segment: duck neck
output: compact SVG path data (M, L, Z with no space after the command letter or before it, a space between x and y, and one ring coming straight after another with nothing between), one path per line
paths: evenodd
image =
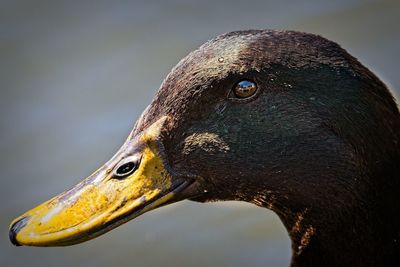
M318 205L300 208L291 207L276 211L286 227L292 242L292 267L315 266L392 266L400 253L400 205L398 199L400 193L399 186L399 172L395 172L395 177L387 177L387 181L396 181L387 185L375 184L373 189L369 193L368 197L353 198L354 204L332 205L335 207L318 207Z

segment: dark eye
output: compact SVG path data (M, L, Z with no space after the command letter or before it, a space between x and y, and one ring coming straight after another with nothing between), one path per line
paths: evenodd
M247 98L255 94L257 90L257 86L255 82L248 80L243 80L238 83L237 83L233 89L234 95L238 98Z
M129 159L125 159L123 163L122 163L115 169L114 174L115 178L120 178L118 179L124 178L128 176L134 172L139 166L139 160L137 159L131 158L127 158Z

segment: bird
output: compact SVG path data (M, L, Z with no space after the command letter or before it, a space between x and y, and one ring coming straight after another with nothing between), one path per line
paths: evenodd
M81 183L20 216L11 223L9 235L13 245L48 246L66 246L90 240L150 210L186 199L199 202L236 200L248 202L271 210L277 214L288 232L292 245L291 267L317 266L395 266L400 253L400 116L396 101L385 84L366 67L336 43L315 34L286 30L245 30L226 33L208 41L180 61L165 78L152 101L139 118L123 145L111 159Z

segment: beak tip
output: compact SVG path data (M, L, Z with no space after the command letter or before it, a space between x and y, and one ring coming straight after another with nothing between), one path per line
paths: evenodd
M18 232L16 232L11 229L10 228L9 234L9 238L11 242L14 246L21 246L21 244L19 244L16 238L16 233Z
M17 238L16 237L18 233L26 224L29 218L30 217L24 217L20 219L11 224L9 232L9 238L11 242L14 246L22 246L22 244L18 242Z

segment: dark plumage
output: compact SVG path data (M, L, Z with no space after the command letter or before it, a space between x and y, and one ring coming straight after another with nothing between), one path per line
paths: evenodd
M152 103L137 122L131 135L132 147L140 147L136 138L163 116L168 116L156 140L162 148L160 154L173 181L190 181L191 185L183 190L174 201L186 198L198 201L241 200L271 209L279 215L291 238L293 251L292 266L392 266L400 253L400 176L400 116L396 104L386 86L372 73L338 45L319 36L291 31L250 30L224 34L206 43L181 61L166 78ZM253 80L258 86L257 94L247 99L235 98L231 90L240 80Z
M166 78L153 102L141 121L135 128L138 133L162 114L171 114L172 121L165 130L167 136L165 144L170 163L178 173L187 173L204 178L201 184L210 192L197 200L243 200L274 210L283 221L293 242L293 266L382 266L391 262L400 252L400 205L398 199L400 192L399 168L400 164L400 115L394 100L384 84L372 73L338 45L319 36L291 31L242 31L228 33L208 42L181 61ZM230 89L239 81L246 78L256 81L261 92L257 98L247 103L227 99ZM217 145L201 140L188 140L188 136L204 132L215 134L230 149L226 151Z

